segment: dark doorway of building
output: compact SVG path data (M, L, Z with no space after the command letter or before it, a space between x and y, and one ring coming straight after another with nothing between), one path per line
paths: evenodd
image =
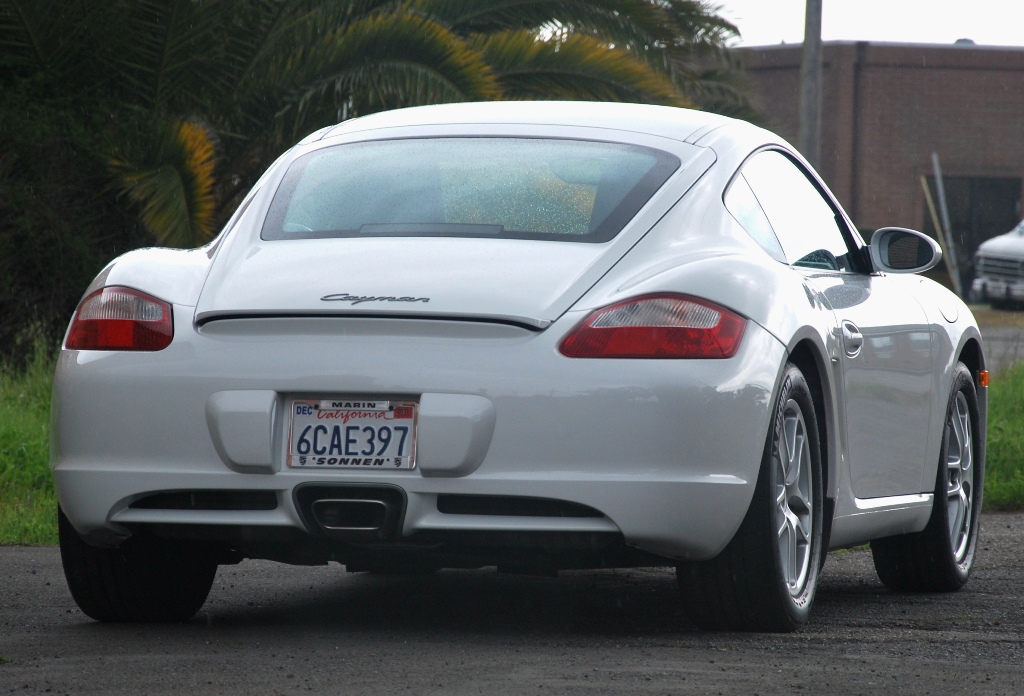
M953 239L960 268L961 286L968 289L974 276L973 255L983 241L1012 229L1021 218L1021 196L1022 180L1017 178L959 177L944 177L943 179ZM924 231L934 237L937 233L930 214L926 208L924 215L925 222ZM937 207L939 203L934 177L928 177L928 185Z

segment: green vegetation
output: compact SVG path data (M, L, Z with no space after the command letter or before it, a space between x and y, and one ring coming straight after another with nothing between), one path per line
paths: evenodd
M988 444L986 462L986 479L983 506L985 510L1024 510L1024 365L1017 366L993 376L989 391Z
M48 465L49 412L53 362L38 346L25 368L16 370L0 364L0 544L55 544L57 540L56 521L56 498ZM1024 365L1018 365L995 378L989 391L989 437L984 504L984 510L1024 510Z
M55 544L57 540L56 527L56 497L48 463L50 393L54 366L49 352L37 348L23 369L16 370L0 364L0 544Z

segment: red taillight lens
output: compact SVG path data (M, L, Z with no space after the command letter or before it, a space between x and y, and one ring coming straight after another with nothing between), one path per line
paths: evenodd
M730 358L737 352L747 322L737 314L707 301L680 295L660 295L636 298L595 310L562 340L559 350L564 356L581 358Z
M171 305L161 300L129 288L115 286L103 288L92 293L82 301L72 320L66 343L67 349L88 350L143 351L156 351L164 349L171 343L173 336L173 322Z

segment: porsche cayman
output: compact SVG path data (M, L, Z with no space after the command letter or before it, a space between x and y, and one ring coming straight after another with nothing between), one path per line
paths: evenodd
M821 179L783 138L747 123L696 111L624 104L522 102L424 106L353 119L308 136L267 169L214 242L197 250L142 249L117 258L92 282L71 321L58 362L53 399L52 466L59 495L60 549L71 593L85 614L102 621L187 620L203 606L218 566L256 557L294 564L342 563L349 571L413 572L488 567L510 572L648 566L675 567L687 615L702 629L788 631L807 621L827 550L869 543L880 580L903 591L951 591L966 583L976 554L983 479L987 374L981 336L971 312L956 296L920 274L941 260L936 242L910 229L881 228L866 242Z

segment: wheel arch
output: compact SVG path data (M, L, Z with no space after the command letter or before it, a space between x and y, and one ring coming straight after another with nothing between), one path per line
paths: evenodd
M976 388L979 414L979 455L984 466L987 437L987 387L982 386L982 372L987 370L987 365L981 342L981 337L976 330L967 335L963 340L953 364L954 367L957 361L963 362L971 374Z
M958 360L966 365L974 378L976 385L978 384L980 372L985 369L985 363L980 343L977 338L971 337L964 342L959 351Z

